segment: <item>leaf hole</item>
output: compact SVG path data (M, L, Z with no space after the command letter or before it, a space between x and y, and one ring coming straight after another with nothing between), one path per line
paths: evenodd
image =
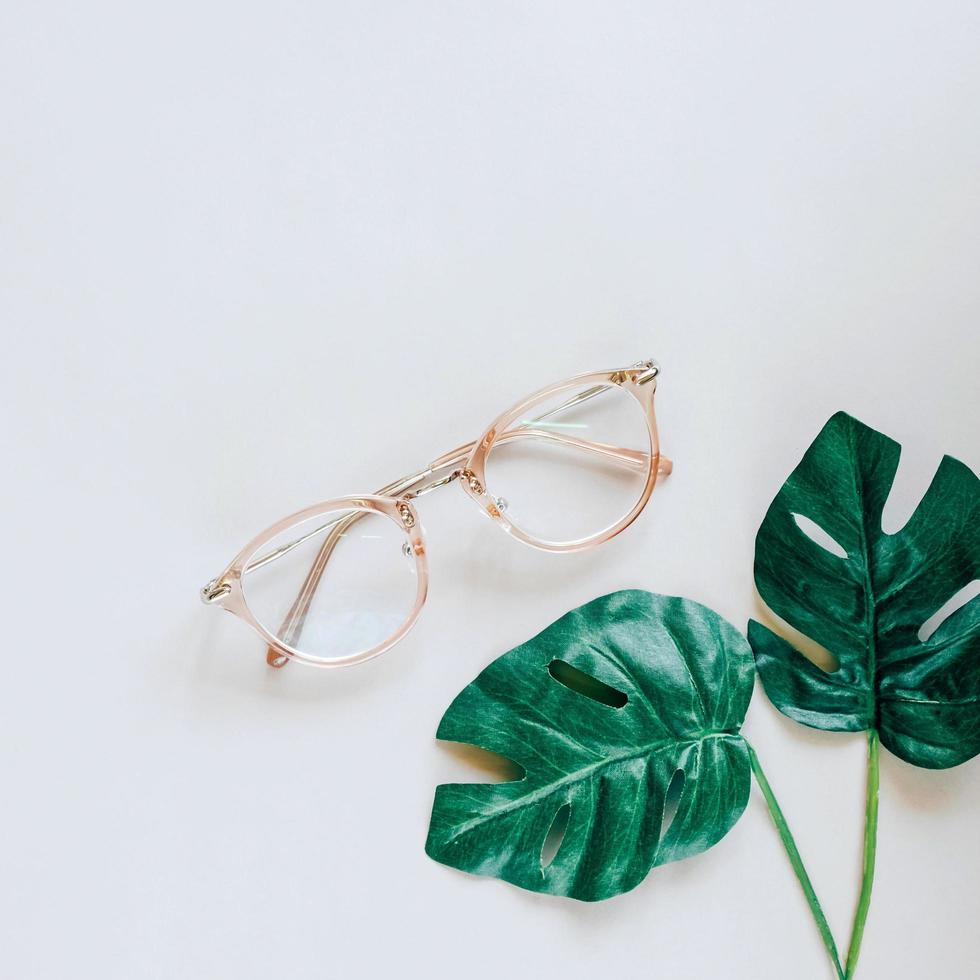
M555 659L549 664L548 669L551 677L570 690L599 703L618 709L626 705L628 698L626 694L561 660Z
M793 513L793 517L800 530L815 543L822 548L840 558L846 559L848 555L843 546L818 524L804 515Z
M684 787L685 777L683 770L676 770L673 775L668 785L664 800L664 808L661 826L660 839L664 839L678 812Z
M839 669L840 663L836 655L831 651L788 623L769 609L756 594L756 608L761 622L787 642L794 646L799 653L817 667L827 673L833 673Z
M453 760L453 770L450 774L450 781L455 779L458 771L458 781L477 783L500 783L520 781L526 777L526 771L521 765L502 755L468 743L441 741L441 745Z
M936 472L941 454L925 450L910 441L909 445L903 446L900 452L897 469L882 510L881 525L883 533L890 535L898 533L905 527L924 497Z
M553 862L564 839L570 818L570 804L566 803L557 811L542 845L540 860L542 871L546 870Z
M927 642L940 626L956 612L980 595L980 580L974 580L958 591L931 616L923 623L918 632L918 637L921 642Z

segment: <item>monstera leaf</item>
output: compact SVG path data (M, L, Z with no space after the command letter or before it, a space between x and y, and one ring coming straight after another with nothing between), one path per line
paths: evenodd
M821 669L772 631L751 621L749 637L767 695L784 714L806 725L832 731L877 731L883 744L902 759L925 768L946 768L980 753L980 596L950 614L929 636L921 628L980 575L980 482L966 465L945 456L930 487L906 526L895 535L882 532L882 511L893 482L900 453L899 444L841 412L830 419L773 501L757 536L755 579L762 598L778 616L829 651L839 664L832 672ZM809 519L833 539L822 544L802 529Z
M700 853L720 840L742 814L750 790L749 750L739 732L753 688L754 666L748 642L725 620L694 601L624 590L593 601L569 613L534 638L497 659L457 696L440 723L438 738L473 744L503 755L524 768L523 779L495 784L456 784L437 787L426 850L437 861L473 873L498 877L527 889L594 901L633 889L654 866ZM542 848L557 820L567 819L564 835L552 859L542 858ZM673 815L667 809L668 796L677 800Z

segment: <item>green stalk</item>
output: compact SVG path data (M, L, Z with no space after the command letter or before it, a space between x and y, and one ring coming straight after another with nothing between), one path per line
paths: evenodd
M868 767L866 817L864 843L862 885L853 925L846 966L846 980L850 980L856 969L872 894L875 867L878 819L879 773L879 737L877 731L873 729L868 732Z
M801 887L839 980L847 980L841 964L836 944L790 829L761 766L757 755L752 746L747 743L752 771L765 799L771 816Z

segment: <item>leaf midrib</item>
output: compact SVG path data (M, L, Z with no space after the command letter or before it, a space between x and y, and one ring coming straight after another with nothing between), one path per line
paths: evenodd
M702 744L709 739L742 739L738 730L711 730L702 731L695 737L680 739L663 739L612 755L604 757L598 761L533 790L528 794L509 801L461 824L455 832L447 838L447 843L451 843L485 823L517 809L532 806L564 785L586 779L599 769L634 758L656 754L656 750L668 747L683 747ZM518 783L528 780L526 774L523 780L514 781Z
M854 464L852 471L856 506L860 514L860 545L864 557L863 568L864 574L866 647L868 659L868 671L867 714L871 722L871 728L877 730L879 726L879 684L877 658L877 609L878 603L874 585L875 577L872 566L875 557L869 544L867 521L869 516L863 503L866 499L865 488L859 450L855 443L855 433L852 426L848 432L848 444Z

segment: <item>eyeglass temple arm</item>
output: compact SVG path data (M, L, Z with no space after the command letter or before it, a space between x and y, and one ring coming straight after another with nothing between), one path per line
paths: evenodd
M608 389L609 385L597 385L579 394L532 420L522 420L517 429L504 432L497 437L501 443L523 435L532 435L595 452L631 465L646 466L648 457L644 453L577 439L539 428L538 424L572 406L592 398ZM424 469L391 484L377 492L386 495L400 495L421 480L444 468L465 461L475 445L475 441L457 448L437 459ZM345 518L335 518L277 549L249 562L245 571L251 572L284 555L314 535L340 522ZM458 474L450 474L434 480L408 494L409 498L416 497L452 481ZM672 465L669 460L659 457L658 475L668 475Z
M510 442L520 438L532 438L555 442L590 453L597 454L633 469L646 469L649 463L649 454L645 452L582 439L564 434L528 426L506 431L497 436L497 443ZM448 453L434 461L426 470L413 476L417 479L465 462L475 445L474 441ZM411 498L417 497L451 480L444 478L411 491L406 495ZM658 475L667 477L672 471L672 461L661 454L658 458Z
M517 429L505 431L496 438L500 443L527 436L549 440L602 455L631 467L644 468L648 465L648 455L642 452L580 439L540 428L538 424L565 409L593 397L608 389L607 385L599 385L585 391L535 419L522 421ZM424 469L392 483L377 492L386 495L404 495L409 499L420 496L455 479L458 474L452 473L438 477L413 490L411 488L427 477L435 476L438 471L458 465L466 460L476 444L475 440L444 454ZM283 556L314 535L347 519L335 518L279 548L249 562L245 571L251 572ZM669 475L672 469L671 460L661 456L658 460L658 475ZM338 530L338 535L349 526L349 522Z
M504 442L522 438L544 439L603 456L635 469L645 468L649 461L649 453L587 440L537 427L539 423L559 412L607 390L604 384L583 392L547 413L498 435L498 441ZM327 564L339 540L351 525L364 516L362 512L357 512L333 523L316 556L295 600L285 618L279 632L285 645L290 646L299 638L309 609ZM457 478L459 474L451 471L468 458L476 444L474 440L439 457L424 469L395 481L377 491L378 495L403 495L411 499L422 495ZM267 649L267 664L277 668L284 666L289 659L270 645ZM668 476L672 471L672 460L661 455L658 459L658 476ZM290 547L259 560L263 564L283 555ZM452 472L437 475L448 469Z

